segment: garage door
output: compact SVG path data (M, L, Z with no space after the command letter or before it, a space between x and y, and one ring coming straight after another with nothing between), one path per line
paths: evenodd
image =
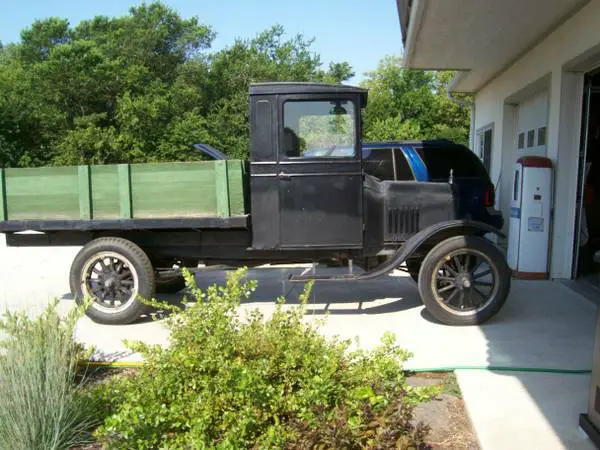
M547 127L548 121L548 92L544 91L531 97L519 105L517 113L517 157L524 155L533 155L546 156L548 131Z

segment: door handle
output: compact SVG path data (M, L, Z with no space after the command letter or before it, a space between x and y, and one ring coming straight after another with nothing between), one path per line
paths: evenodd
M280 180L284 180L288 181L291 180L292 177L288 174L282 171L278 173L278 176Z

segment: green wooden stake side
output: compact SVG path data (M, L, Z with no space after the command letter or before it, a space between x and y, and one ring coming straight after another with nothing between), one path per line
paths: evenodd
M227 217L247 214L245 203L245 171L243 162L239 160L171 163L88 165L71 167L13 168L0 170L0 220L85 220L186 218L218 216Z
M92 218L91 189L91 185L90 170L89 166L85 165L86 166L79 166L78 169L79 193L79 202L80 218L84 220L88 220Z

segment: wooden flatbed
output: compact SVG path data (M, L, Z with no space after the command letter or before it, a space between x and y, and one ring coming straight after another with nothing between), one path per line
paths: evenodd
M170 228L220 228L245 227L247 222L246 179L244 162L238 160L172 163L132 164L0 169L0 231L11 232L30 230L43 231L52 230L135 229Z

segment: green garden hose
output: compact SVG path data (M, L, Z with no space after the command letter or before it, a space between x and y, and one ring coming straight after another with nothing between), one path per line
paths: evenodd
M451 366L426 368L406 369L407 372L417 373L432 372L452 372L458 370L476 370L489 371L512 372L545 373L578 375L581 374L587 374L591 373L591 369L566 369L554 368L532 367L521 367L499 366L489 365L491 366ZM80 363L82 365L96 367L102 369L134 369L142 367L145 363L141 362L122 362L88 361Z
M411 369L407 369L408 372L420 373L427 372L449 372L459 370L471 370L494 371L519 372L544 373L565 374L571 374L575 375L580 374L587 374L591 373L591 369L570 369L550 368L528 367L492 366L455 366Z

